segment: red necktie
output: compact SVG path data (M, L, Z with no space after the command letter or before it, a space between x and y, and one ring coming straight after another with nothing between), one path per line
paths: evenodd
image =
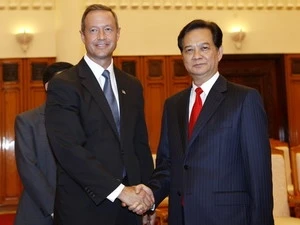
M194 126L201 111L202 107L202 101L200 96L203 91L199 86L195 91L196 93L195 101L191 112L189 123L188 133L188 137L190 138L192 134Z

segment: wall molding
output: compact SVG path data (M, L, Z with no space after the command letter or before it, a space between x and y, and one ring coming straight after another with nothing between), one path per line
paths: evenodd
M0 10L50 10L54 9L55 3L54 5L54 0L0 0Z
M113 8L126 9L179 9L201 9L232 10L236 9L241 10L264 10L262 9L271 10L300 10L300 0L103 0L99 1L93 0L86 0L86 6L91 5L89 4L99 3L107 5Z
M149 9L164 10L173 9L177 10L186 9L218 10L300 10L300 0L83 0L86 7L91 4L99 3L107 5L111 7L111 8L124 10L133 9L142 9L146 10ZM0 0L0 10L51 10L55 8L55 0Z

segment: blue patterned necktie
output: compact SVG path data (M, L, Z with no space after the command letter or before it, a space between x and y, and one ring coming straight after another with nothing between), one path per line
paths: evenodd
M114 118L119 135L120 133L120 117L117 102L111 86L110 74L108 70L103 70L105 71L101 74L104 76L106 80L103 89L103 91L108 102Z

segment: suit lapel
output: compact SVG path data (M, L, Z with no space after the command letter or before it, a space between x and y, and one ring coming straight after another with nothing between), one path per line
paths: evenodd
M178 102L177 108L178 116L177 115L178 120L178 124L180 132L181 139L182 145L182 149L185 151L187 143L187 136L188 116L189 104L189 100L190 92L191 88L187 88L189 89L184 90Z
M114 71L116 79L116 81L118 89L119 102L120 118L120 133L124 132L124 121L125 123L127 117L127 121L130 115L130 113L127 114L127 110L126 103L124 103L127 91L125 87L124 86L126 82L125 76L123 76L123 72L118 69L118 68L114 66Z
M189 146L190 146L208 121L213 115L214 114L225 97L224 93L227 89L227 82L226 80L221 74L215 83L212 87L206 99L199 117L195 125L194 130L190 139L188 147Z
M115 122L109 105L101 88L96 78L93 73L84 60L83 58L79 63L78 66L78 72L79 76L81 79L82 84L95 100L98 105L103 112L117 136L119 136Z

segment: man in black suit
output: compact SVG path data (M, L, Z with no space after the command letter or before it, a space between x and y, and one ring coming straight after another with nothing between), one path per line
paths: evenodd
M47 138L44 120L45 104L42 105L34 109L18 114L15 120L15 154L18 171L24 188L19 202L14 225L53 225L53 209L55 193L56 179L56 167L54 158ZM43 83L46 91L47 89L48 81L56 74L64 70L71 68L72 64L65 62L57 62L48 66L43 73Z
M267 125L267 119L262 100L257 90L227 81L218 71L218 65L223 56L222 38L223 34L219 26L213 22L201 20L193 20L182 29L178 37L178 46L181 52L184 64L193 81L191 86L166 100L163 115L161 136L156 161L156 168L149 184L154 193L156 205L169 195L169 225L242 225L274 225L272 212L273 208L272 188L271 155ZM197 115L193 113L198 109Z
M148 182L153 169L153 162L148 142L148 138L144 114L144 103L142 85L136 78L123 72L114 66L112 55L116 47L120 32L116 14L108 7L98 4L88 6L83 14L81 24L81 37L87 52L80 62L70 70L53 79L49 85L46 109L46 127L51 145L58 162L57 187L54 214L54 220L56 225L91 225L95 224L116 225L130 225L141 224L142 218L137 214L142 214L154 201L151 190L144 187L142 191L137 194L134 185ZM123 207L126 204L129 208Z

